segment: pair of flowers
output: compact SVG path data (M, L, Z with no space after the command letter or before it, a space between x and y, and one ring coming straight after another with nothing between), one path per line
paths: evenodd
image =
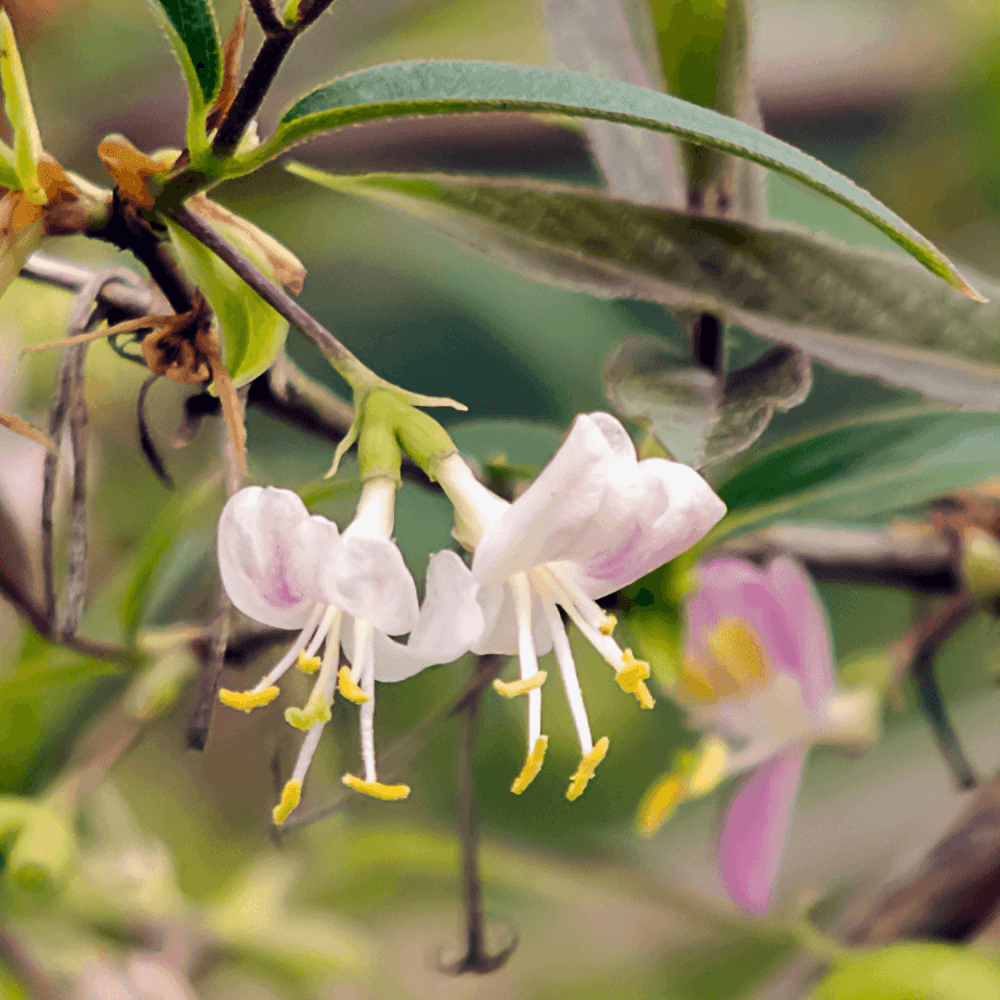
M560 608L612 667L618 686L649 709L654 703L645 682L650 669L612 639L615 621L594 603L690 548L722 517L726 508L701 477L689 467L657 458L640 461L622 424L605 412L579 416L550 463L512 505L481 485L457 453L441 460L435 474L455 509L455 538L473 554L470 569L454 551L437 552L429 562L423 606L418 608L416 587L392 538L396 482L385 475L364 482L355 518L342 534L330 520L309 514L297 495L282 489L249 487L228 501L219 524L218 547L223 584L237 609L270 626L299 630L299 635L281 661L248 691L220 691L222 703L248 712L277 698L279 678L294 666L318 676L305 707L286 709L286 721L306 733L296 765L272 817L281 825L300 801L303 783L336 692L359 705L363 778L347 773L343 782L356 790L384 799L405 798L409 787L378 781L374 734L375 681L402 681L432 664L451 662L466 652L517 654L520 678L495 684L502 696L527 698L528 754L511 790L520 794L541 769L548 741L542 730L542 689L547 673L538 669L538 657L554 648L581 749L581 764L570 780L567 798L578 798L608 750L607 736L594 742ZM389 638L409 632L406 644Z

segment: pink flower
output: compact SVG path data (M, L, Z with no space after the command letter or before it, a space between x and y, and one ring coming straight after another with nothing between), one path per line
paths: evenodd
M804 571L793 561L776 557L764 570L736 558L718 558L699 567L699 589L686 606L686 652L684 666L673 695L688 708L689 723L708 732L697 752L650 789L639 820L644 832L652 833L681 800L706 794L729 776L747 775L726 812L719 841L718 866L729 896L745 910L760 915L769 906L806 757L812 746L821 743L865 748L877 737L879 701L874 690L864 687L846 691L837 686L829 627L820 599Z
M255 487L244 488L227 502L219 522L218 553L223 584L234 605L250 617L274 627L301 630L285 656L251 690L221 690L220 701L244 712L268 704L279 695L277 682L292 666L319 675L305 707L286 709L285 720L306 733L293 773L274 812L274 822L281 825L300 800L302 785L329 715L335 691L360 706L361 752L365 776L344 775L345 785L383 800L404 798L410 793L407 785L385 785L378 781L374 737L375 681L400 681L433 664L449 662L464 654L483 627L472 575L454 552L440 552L430 560L424 606L418 610L415 585L392 538L395 482L382 476L365 482L355 518L341 535L333 522L310 514L297 494L287 490ZM392 642L386 636L411 633L407 645ZM341 649L352 667L339 667Z
M528 757L511 790L521 794L542 767L548 737L542 735L541 688L547 673L538 670L538 656L554 648L583 757L566 794L572 800L580 795L609 746L606 737L594 743L560 607L613 669L619 686L649 709L654 703L645 683L650 669L613 641L615 619L602 611L594 600L619 589L692 547L723 516L726 507L694 469L658 458L638 460L632 441L620 423L608 413L580 415L548 465L512 505L482 486L457 454L440 462L437 477L455 508L455 537L474 553L471 572L479 583L478 598L485 620L485 630L471 648L476 653L518 654L521 678L513 682L496 681L495 688L506 697L528 695Z

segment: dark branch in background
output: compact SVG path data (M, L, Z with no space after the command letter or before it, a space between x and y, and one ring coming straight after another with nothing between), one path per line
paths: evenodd
M157 477L166 488L172 490L174 486L173 480L166 467L149 430L145 415L145 403L148 392L152 385L162 376L153 373L143 382L138 395L136 407L138 436L140 447L144 456Z
M491 955L486 948L482 885L479 860L480 830L475 775L475 755L482 698L487 685L476 684L453 714L461 714L461 736L458 749L459 834L462 858L461 868L466 931L465 954L447 970L457 975L467 973L486 974L497 970L506 964L516 948L516 939L499 953ZM495 678L506 663L506 656L485 655L477 658L473 681L481 675Z
M284 25L275 13L271 0L249 0L250 6L262 29L266 35L279 33L285 30Z
M961 588L948 541L926 526L914 524L875 529L802 525L777 526L742 536L725 545L726 551L757 560L779 553L794 555L818 580L905 587L916 592L954 594Z
M298 27L300 31L308 27L316 21L332 4L333 0L312 0L311 4L305 0L300 0L300 9Z
M718 317L709 313L703 313L695 319L691 331L691 353L693 359L716 374L722 374L724 369L724 351L723 347L724 325Z
M65 638L73 636L76 632L86 593L88 550L86 490L87 462L87 413L84 395L85 379L85 363L88 343L81 343L65 349L70 359L70 386L68 422L73 464L69 519L69 564L66 588L66 603L58 634ZM100 307L94 313L94 319L100 320ZM93 320L87 323L88 330L94 325Z
M49 421L49 436L55 449L46 453L43 462L43 482L41 504L41 556L42 562L45 624L42 630L42 635L55 635L57 627L57 603L54 560L54 519L53 514L59 465L59 443L68 403L70 374L72 358L68 350L62 354L57 381L57 387Z

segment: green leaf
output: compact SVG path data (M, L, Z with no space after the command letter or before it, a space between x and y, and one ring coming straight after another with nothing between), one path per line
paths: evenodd
M796 345L822 361L854 374L870 376L961 406L1000 409L1000 304L983 305L973 302L898 256L857 249L787 226L766 228L741 222L711 219L617 201L586 189L534 182L417 174L334 175L292 163L291 172L336 191L364 198L428 223L463 246L480 251L499 265L550 284L607 298L629 297L660 302L674 309L713 312L767 339Z
M542 0L542 8L557 59L567 68L663 91L662 74L656 73L660 57L655 53L656 64L651 65L639 52L630 28L630 20L649 19L648 8L630 11L632 18L628 17L619 0ZM678 147L669 137L606 122L593 121L586 124L591 151L605 178L608 190L614 195L651 203L680 206L686 201Z
M708 538L710 542L778 521L849 523L918 504L995 475L1000 465L1000 416L982 413L924 413L906 416L892 415L876 423L870 416L858 422L812 433L792 443L779 445L715 488L730 510L728 515Z
M29 199L37 204L46 204L47 197L39 181L38 168L43 152L40 135L33 109L29 89L11 23L6 11L0 11L0 79L3 85L5 110L14 132L14 149L5 146L2 152L6 167L12 166L17 179L15 184L7 184L8 177L1 181L6 186L25 191ZM7 157L12 154L12 163Z
M206 148L205 129L205 116L220 88L223 75L223 57L218 28L210 0L149 0L171 44L186 80L189 94L188 144L192 155Z
M648 334L625 339L608 359L604 372L606 392L618 413L646 427L675 459L697 468L732 457L748 448L766 429L775 410L784 412L805 400L811 386L811 363L801 351L785 347L774 348L753 364L722 377L677 351L663 339Z
M188 530L195 515L219 486L218 475L209 475L197 484L173 495L153 522L134 555L128 571L129 581L122 603L122 626L126 644L132 645L142 622L155 583L164 564L164 558L178 536Z
M167 220L167 227L181 267L203 294L215 313L221 329L224 361L236 389L246 384L268 369L283 346L289 329L288 321L281 316L210 250L179 226ZM221 224L214 220L210 223L227 241L232 242L258 269L272 279L276 277L275 272L266 259L243 235L236 227Z
M967 294L975 295L944 255L887 207L845 177L797 149L746 124L667 95L618 81L595 79L587 75L543 67L473 61L430 61L390 64L349 74L305 96L286 112L271 139L233 166L244 171L254 169L292 144L317 132L363 121L403 115L512 110L548 112L620 122L656 130L741 156L794 178L838 202L872 223L932 271Z

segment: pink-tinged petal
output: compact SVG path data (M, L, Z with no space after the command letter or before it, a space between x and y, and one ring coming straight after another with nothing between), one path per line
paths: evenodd
M762 915L769 907L783 852L792 809L797 795L806 755L805 749L796 748L781 753L758 767L750 774L726 811L719 841L718 866L726 890L735 903L747 912Z
M770 563L767 571L769 588L778 595L790 622L790 629L797 642L798 677L807 709L815 710L824 705L835 686L835 669L830 627L824 606L809 576L801 565L789 559L777 558Z
M235 494L227 503L220 518L218 532L218 557L223 584L234 605L249 617L273 627L297 629L303 626L315 606L323 597L318 580L323 560L335 553L340 544L337 526L324 518L311 516L297 494L284 489L248 487Z
M490 654L517 655L519 650L514 601L510 586L485 584L479 588L477 599L483 613L484 623L482 634L472 645L471 651L478 655ZM532 625L535 650L540 657L552 649L552 639L546 620L543 606L538 595L532 593Z
M598 510L607 482L606 470L615 457L604 428L586 414L576 418L567 436L548 464L523 494L487 526L475 549L472 570L478 580L484 583L499 583L515 573L546 562L565 559L575 548L582 532L587 531Z
M345 537L333 557L325 563L321 580L325 600L353 617L370 621L378 631L391 635L405 634L417 625L419 610L415 584L396 545L388 539L362 536Z
M702 539L726 512L725 506L699 474L688 466L656 458L636 462L634 457L616 460L606 470L606 485L599 509L586 531L578 533L573 553L565 557L578 564L578 581L589 596L596 598L620 589L680 554Z
M476 598L479 586L461 558L453 551L441 551L430 558L426 578L426 593L417 624L405 645L376 632L374 637L375 675L380 682L396 682L414 675L430 665L452 662L467 652L482 634L484 623L482 610Z

